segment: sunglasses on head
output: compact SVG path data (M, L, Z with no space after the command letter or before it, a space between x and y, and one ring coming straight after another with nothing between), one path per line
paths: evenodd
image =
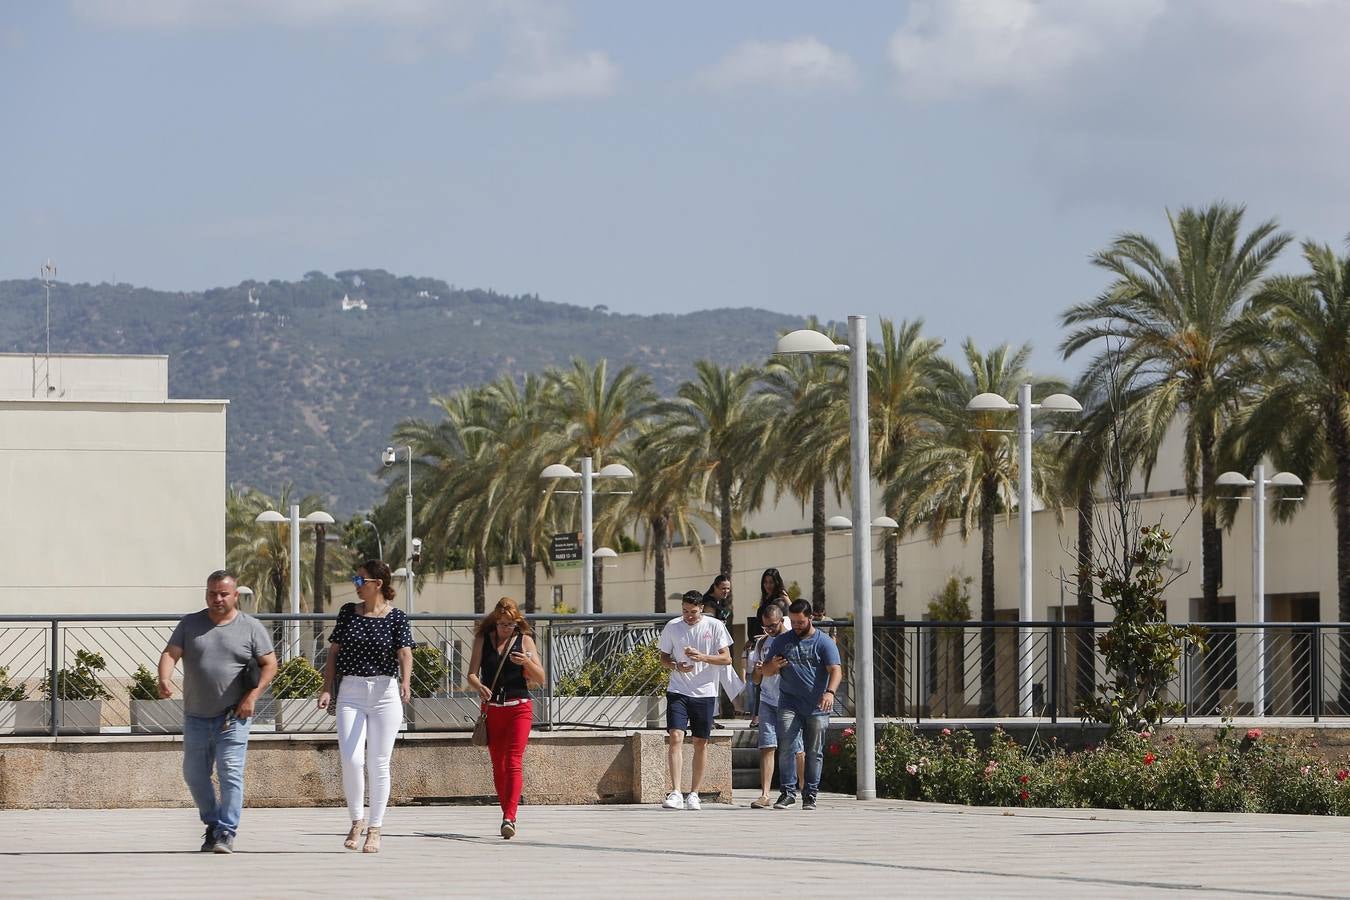
M350 579L354 586L358 589L362 587L367 583L380 581L377 579L368 578L360 575L355 575Z

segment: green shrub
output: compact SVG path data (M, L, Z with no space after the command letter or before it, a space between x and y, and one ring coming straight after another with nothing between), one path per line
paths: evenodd
M449 667L443 653L436 648L428 645L420 645L412 648L412 668L410 686L412 696L418 698L429 698L440 689L449 672Z
M304 699L317 697L323 686L323 677L309 660L302 656L296 656L281 664L271 684L272 695L277 699Z
M99 680L98 673L106 669L106 662L100 654L85 650L77 650L75 665L59 670L58 676L57 700L79 700L112 699L111 695ZM40 689L46 699L52 699L51 675L43 679Z
M628 652L601 659L590 659L576 672L558 680L555 690L556 696L659 696L664 694L668 681L668 672L661 663L659 651L655 644L639 644Z
M27 687L21 683L15 683L10 680L7 668L0 667L0 702L13 702L22 701L27 698Z
M128 687L128 693L131 700L159 700L158 682L157 675L151 672L142 663L132 675L132 682Z
M1291 737L1269 737L1254 728L1236 737L1228 727L1221 729L1216 740L1207 742L1171 734L1158 737L1151 730L1120 732L1097 747L1070 753L1052 745L1028 750L997 730L987 750L979 748L969 730L957 730L930 739L905 726L888 725L879 735L877 745L877 794L896 798L971 805L1312 814L1350 815L1350 761L1331 765L1316 752L1316 745ZM822 783L827 789L852 792L856 776L855 738L851 730L827 744Z

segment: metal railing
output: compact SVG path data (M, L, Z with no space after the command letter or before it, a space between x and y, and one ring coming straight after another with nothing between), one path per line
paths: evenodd
M74 615L66 616L0 616L0 734L176 733L181 731L182 702L136 699L137 669L143 666L152 693L158 658L177 620L159 615ZM1350 716L1350 623L1206 623L1207 649L1183 654L1168 696L1181 702L1184 718L1225 715L1321 718ZM536 727L664 728L666 675L655 647L662 627L672 616L530 616L547 678L534 693ZM1012 719L1018 716L1018 622L956 623L874 621L875 716L922 719ZM466 730L478 715L478 697L465 686L477 620L476 616L419 614L412 617L414 641L413 701L405 709L408 729L420 731ZM1029 622L1033 716L1077 719L1076 707L1108 677L1095 640L1110 623ZM335 615L260 615L272 631L279 655L289 666L323 668ZM258 706L255 731L332 732L335 718L316 709L313 689L309 696L281 697L269 689ZM820 623L838 642L846 675L834 709L837 715L852 715L852 625L847 620ZM740 664L739 640L732 656Z

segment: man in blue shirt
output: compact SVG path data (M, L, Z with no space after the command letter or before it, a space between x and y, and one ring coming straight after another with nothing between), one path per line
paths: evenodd
M815 809L823 761L823 739L842 674L839 652L832 639L813 625L811 603L800 599L789 606L790 631L775 638L767 653L768 660L762 670L765 675L781 675L778 713L780 796L774 804L774 809L786 809L796 802L797 778L793 755L794 747L801 734L805 747L805 783L802 787L803 810Z

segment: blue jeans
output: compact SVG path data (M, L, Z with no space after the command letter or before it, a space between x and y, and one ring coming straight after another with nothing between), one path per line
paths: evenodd
M204 825L211 827L216 837L233 836L238 830L243 802L244 770L250 724L249 719L238 719L231 711L215 717L185 716L183 744L184 748L183 775ZM211 779L213 766L220 786L219 798Z
M804 712L790 705L786 698L782 698L777 709L778 723L778 765L780 784L783 792L791 796L796 796L798 787L795 753L800 746L805 752L805 784L801 789L805 796L814 797L818 792L823 763L823 737L828 724L828 713L814 709L809 712Z

